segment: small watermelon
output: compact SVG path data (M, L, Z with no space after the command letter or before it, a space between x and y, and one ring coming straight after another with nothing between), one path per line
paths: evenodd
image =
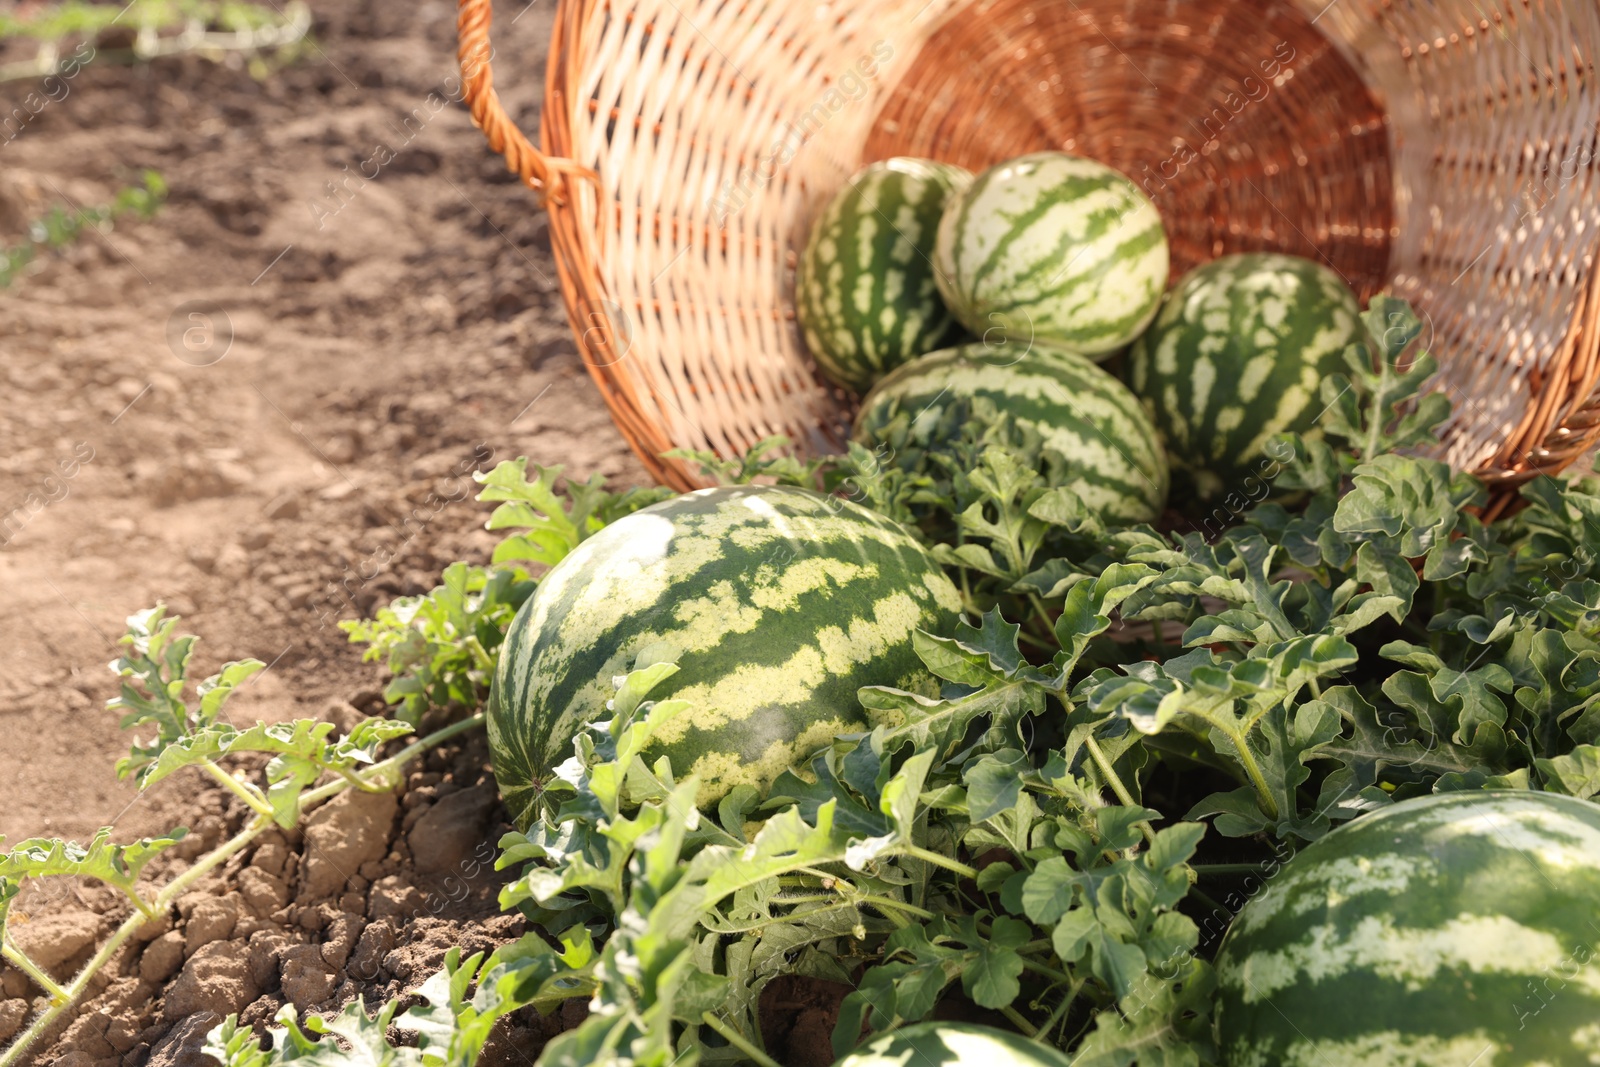
M1226 1067L1312 1067L1381 1064L1397 1067L1592 1067L1600 1056L1600 805L1556 794L1478 790L1406 800L1334 831L1289 860L1238 914L1218 950L1217 1034Z
M952 630L961 604L956 589L928 552L902 527L854 503L797 488L746 486L700 490L642 509L596 532L548 572L509 628L487 704L488 735L495 776L512 816L523 828L534 818L543 780L573 753L572 739L585 724L606 718L614 678L633 669L641 652L677 662L681 670L651 696L687 699L695 708L658 731L647 757L669 756L676 777L699 776L701 804L713 803L738 783L762 787L838 733L871 728L855 694L863 685L888 685L932 695L938 688L913 651L910 635L920 626L942 634Z
M1068 1067L1072 1060L1055 1048L1008 1032L974 1024L946 1022L925 1022L904 1027L875 1038L837 1062L833 1067Z
M1134 345L1129 359L1129 383L1146 406L1167 447L1179 492L1207 502L1240 490L1264 462L1266 443L1278 432L1310 432L1321 412L1320 383L1325 376L1344 371L1343 352L1363 337L1356 296L1333 270L1309 260L1276 252L1226 256L1191 270L1172 290L1151 327Z
M797 267L796 316L811 353L829 379L860 395L893 367L953 340L960 330L936 290L932 260L935 231L950 195L969 185L972 175L961 167L913 158L894 158L865 167L829 202L813 226Z
M1082 355L1036 342L1018 356L1018 346L974 343L925 355L890 374L865 398L855 422L854 438L870 449L895 449L894 463L906 470L923 470L928 454L949 450L947 436L968 423L1007 415L1022 433L1039 435L1050 461L1046 480L1072 488L1089 508L1111 523L1153 521L1164 509L1169 479L1167 460L1152 426L1135 398L1120 381Z
M1092 357L1106 357L1135 339L1155 314L1170 274L1168 244L1159 214L1147 196L1125 175L1098 162L1053 151L1019 157L986 170L948 206L938 229L935 253L938 287L957 318L973 333L989 341L997 330L1011 340L1052 342Z

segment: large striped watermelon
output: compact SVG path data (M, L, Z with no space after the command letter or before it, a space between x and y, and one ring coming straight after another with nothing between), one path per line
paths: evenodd
M1502 791L1441 794L1400 803L1333 832L1290 860L1238 915L1219 949L1217 1031L1226 1067L1589 1067L1600 1062L1600 804L1550 794Z
M927 1022L907 1026L875 1038L837 1062L833 1067L1069 1067L1069 1057L1052 1047L1008 1032L976 1024L948 1022Z
M1149 330L1134 344L1129 361L1129 384L1143 400L1167 446L1179 491L1208 501L1241 491L1263 462L1266 443L1275 433L1311 431L1321 410L1320 383L1326 375L1344 371L1343 351L1363 336L1355 294L1331 269L1303 258L1270 252L1226 256L1193 269L1175 286Z
M812 355L831 380L861 394L893 367L946 343L960 330L936 290L932 257L936 229L951 192L966 188L973 176L961 167L913 158L894 158L863 168L826 206L812 228L797 270L796 316Z
M992 346L976 343L928 354L892 372L864 400L855 422L855 438L870 449L887 445L898 450L893 462L907 470L922 470L928 454L949 450L946 435L966 423L1007 415L1020 430L1037 433L1054 460L1046 472L1053 482L1070 486L1086 504L1109 522L1127 523L1154 520L1164 508L1169 478L1166 456L1149 421L1125 385L1086 358L1061 348L1035 342L1024 355L1014 355L1015 345Z
M763 786L836 733L867 728L868 720L855 695L861 686L881 684L932 694L938 688L913 651L910 636L918 626L942 633L953 628L961 602L955 588L929 554L902 527L854 503L795 488L747 486L701 490L628 514L585 541L548 573L510 625L488 701L488 733L496 780L518 826L529 824L549 771L572 755L572 739L584 724L605 718L614 678L631 670L641 653L678 662L681 671L651 697L674 696L693 702L695 709L659 730L647 757L669 756L676 777L700 776L700 802L711 803L739 783Z
M948 207L938 229L935 257L939 289L959 320L976 334L991 340L996 329L1012 340L1050 340L1089 356L1106 356L1127 344L1152 320L1168 280L1169 256L1165 232L1155 206L1129 178L1100 162L1046 151L1014 159L986 170Z

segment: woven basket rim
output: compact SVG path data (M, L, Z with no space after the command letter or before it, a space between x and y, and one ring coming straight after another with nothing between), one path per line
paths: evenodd
M706 484L684 461L662 458L662 453L683 444L673 439L667 426L646 414L674 401L618 366L629 336L609 310L614 307L603 273L610 211L621 221L624 205L604 198L590 171L576 160L575 121L588 102L581 87L590 43L584 35L601 13L623 18L607 0L562 0L557 9L547 62L538 151L525 141L521 155L495 120L509 126L487 79L464 78L475 121L550 210L549 229L563 298L580 353L615 422L654 479L684 491ZM1566 467L1600 440L1600 264L1592 248L1566 333L1546 363L1541 381L1530 383L1530 401L1517 419L1504 422L1499 451L1473 471L1502 496L1539 473L1554 473ZM468 56L487 55L488 0L460 0L464 72ZM938 21L944 23L975 0L952 4Z

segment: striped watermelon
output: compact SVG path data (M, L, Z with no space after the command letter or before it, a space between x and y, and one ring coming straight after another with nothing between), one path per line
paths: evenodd
M966 188L973 176L961 167L912 158L895 158L863 168L828 204L812 228L797 271L796 316L813 356L831 381L862 394L889 369L952 340L959 328L937 293L931 259L936 229L950 193Z
M1018 158L985 170L947 209L938 230L935 252L939 290L959 320L977 335L992 340L996 329L1010 339L1051 341L1090 356L1105 357L1133 340L1154 316L1170 274L1167 239L1156 207L1129 178L1099 162L1047 151Z
M885 446L901 449L895 464L912 471L921 468L926 454L947 447L941 436L972 420L1008 414L1020 430L1038 432L1047 450L1059 456L1051 481L1072 487L1088 506L1109 522L1128 523L1154 520L1164 508L1169 480L1167 460L1153 429L1137 401L1121 382L1087 359L1067 350L1036 343L1021 357L1011 347L974 343L925 355L888 375L864 400L855 422L855 438L870 449Z
M1054 1048L1009 1032L969 1023L927 1022L904 1027L875 1038L837 1062L833 1067L1068 1067L1070 1059Z
M1226 1067L1587 1067L1600 1062L1600 805L1568 797L1530 792L1492 791L1443 794L1402 802L1333 832L1290 860L1240 912L1219 948L1217 1032Z
M1265 444L1275 433L1311 431L1322 409L1319 384L1326 375L1344 371L1342 352L1363 337L1356 296L1334 271L1309 260L1274 252L1223 257L1190 271L1172 291L1152 326L1133 347L1129 363L1129 383L1146 405L1167 446L1179 489L1206 502L1239 491L1263 461Z
M525 827L535 815L543 779L572 753L572 738L587 723L605 718L614 678L632 669L641 653L678 662L681 670L652 695L685 698L696 708L660 729L646 757L669 756L676 777L700 776L702 804L710 804L738 783L762 786L838 733L867 728L868 720L855 695L859 687L881 683L933 695L938 685L922 668L909 640L914 628L950 631L960 606L959 593L932 558L902 527L854 503L795 488L749 486L708 489L673 498L621 518L582 543L547 574L509 627L488 703L488 734L496 779L515 821Z

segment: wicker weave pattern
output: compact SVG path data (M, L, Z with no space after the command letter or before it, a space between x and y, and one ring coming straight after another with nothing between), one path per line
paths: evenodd
M600 174L599 192L611 225L603 258L592 235L570 251L557 244L561 267L575 278L574 324L622 428L657 476L685 488L692 484L684 469L656 458L665 449L688 446L735 454L770 434L785 433L811 451L835 447L842 438L842 407L803 352L790 307L794 253L814 209L856 169L877 99L915 51L920 32L906 32L922 2L883 4L824 20L809 5L709 5L696 12L667 0L646 0L622 16L600 4L564 5L560 21L568 30L551 59L547 97L561 100L566 129L546 127L546 147L572 156ZM593 189L576 188L574 213L591 216ZM895 42L879 32L890 23L903 29Z
M1443 442L1446 457L1508 484L1569 462L1600 433L1600 161L1599 6L1592 0L869 0L834 7L783 0L734 5L712 0L562 0L547 76L541 165L535 167L498 126L497 107L474 106L474 115L531 186L551 194L552 235L579 344L619 425L658 478L688 488L692 477L657 454L675 446L738 452L768 434L785 432L809 452L837 446L848 413L841 397L819 382L792 321L793 260L812 215L861 163L895 154L926 155L977 166L1046 146L1102 158L1148 188L1171 233L1175 272L1225 252L1272 248L1328 261L1365 296L1386 285L1420 308L1459 412ZM488 0L462 0L462 62L486 53Z
M1445 0L1391 5L1339 0L1318 23L1353 55L1367 83L1386 101L1394 140L1399 231L1392 268L1392 289L1428 314L1457 416L1445 434L1446 458L1457 465L1515 480L1531 467L1562 467L1589 445L1598 426L1593 394L1600 371L1600 316L1596 253L1600 248L1600 89L1595 64L1600 54L1600 6L1592 0Z

